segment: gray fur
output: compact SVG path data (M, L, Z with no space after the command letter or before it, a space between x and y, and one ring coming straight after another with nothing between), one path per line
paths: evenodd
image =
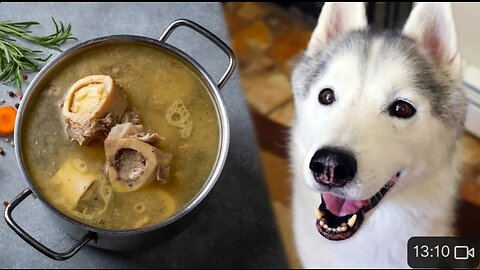
M411 70L414 82L423 95L430 101L433 115L450 127L461 132L465 115L466 101L462 88L461 81L456 81L454 76L447 71L439 69L434 62L415 41L396 32L375 33L371 31L356 31L347 34L330 44L326 48L311 55L303 55L294 69L292 74L293 90L295 98L305 98L308 94L312 85L323 73L328 65L336 56L346 52L358 54L363 64L369 56L369 51L374 40L381 40L381 45L374 61L376 68L381 68L382 64L387 66L392 57L400 57L406 60ZM357 69L363 73L366 69L362 65Z

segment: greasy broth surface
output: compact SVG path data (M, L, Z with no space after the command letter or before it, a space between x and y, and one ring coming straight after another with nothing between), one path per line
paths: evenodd
M210 174L218 153L219 141L218 117L212 99L200 79L185 65L167 52L146 45L134 44L114 44L88 49L54 70L51 76L41 88L33 103L25 113L22 134L23 153L26 166L32 181L46 199L60 211L75 220L97 227L114 230L139 228L157 224L182 208L194 197L204 184ZM156 145L162 150L174 155L170 166L170 177L167 184L154 183L137 191L122 193L111 192L109 181L104 172L105 157L103 145L89 146L80 146L75 142L71 142L66 133L60 105L70 86L83 77L97 74L110 75L128 96L129 108L135 107L140 115L141 124L148 130L156 132L166 139ZM69 157L85 161L87 172L98 175L94 183L81 198L76 208L72 210L62 204L58 199L61 195L51 179ZM190 112L193 125L191 136L187 138L181 138L179 129L166 121L165 114L168 107L177 99L181 99ZM174 200L174 209L166 210L169 198L165 198L165 193Z

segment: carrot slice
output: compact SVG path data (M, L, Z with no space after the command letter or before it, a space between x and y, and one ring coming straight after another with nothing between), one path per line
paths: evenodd
M15 120L17 112L16 109L10 106L6 106L4 107L0 107L0 136L7 136L13 133L14 132Z

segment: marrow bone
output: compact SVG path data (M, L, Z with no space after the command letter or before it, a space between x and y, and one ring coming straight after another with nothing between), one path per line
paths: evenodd
M171 159L171 155L162 151L153 145L157 142L162 139L157 133L145 133L142 125L134 125L131 123L125 123L114 126L104 142L106 157L106 168L108 176L114 190L118 192L128 192L136 190L151 183L155 180L165 183L167 180L169 172L169 163Z
M92 75L81 79L71 86L63 103L62 113L66 124L67 132L71 140L77 141L80 145L87 145L103 141L107 136L111 128L120 121L127 107L127 102L125 94L115 85L111 77L106 75Z

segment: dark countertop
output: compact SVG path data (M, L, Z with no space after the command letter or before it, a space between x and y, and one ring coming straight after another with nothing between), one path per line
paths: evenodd
M224 170L203 209L193 223L173 239L139 253L117 253L86 247L71 259L63 262L53 261L35 250L14 233L2 219L0 223L0 268L193 268L283 268L287 267L262 175L253 128L239 84L238 75L235 73L222 91L230 119L231 137L229 153ZM0 20L23 21L37 21L42 24L34 29L36 34L46 34L52 31L51 17L63 22L72 24L73 32L80 42L96 37L115 34L130 34L158 38L168 24L178 18L190 19L202 25L225 41L229 40L220 4L213 3L41 3L0 3ZM29 198L15 210L14 217L23 228L50 248L61 252L76 241L55 226L46 207L38 200ZM224 54L205 39L183 28L174 33L168 42L191 55L210 72L213 78L219 78L227 64ZM15 159L13 147L1 138L0 145L8 154L0 158L0 201L8 201L28 186L22 177ZM17 101L8 97L7 92L11 87L0 85L0 98L4 98L9 106ZM70 41L63 45L64 49L75 45L78 41Z

